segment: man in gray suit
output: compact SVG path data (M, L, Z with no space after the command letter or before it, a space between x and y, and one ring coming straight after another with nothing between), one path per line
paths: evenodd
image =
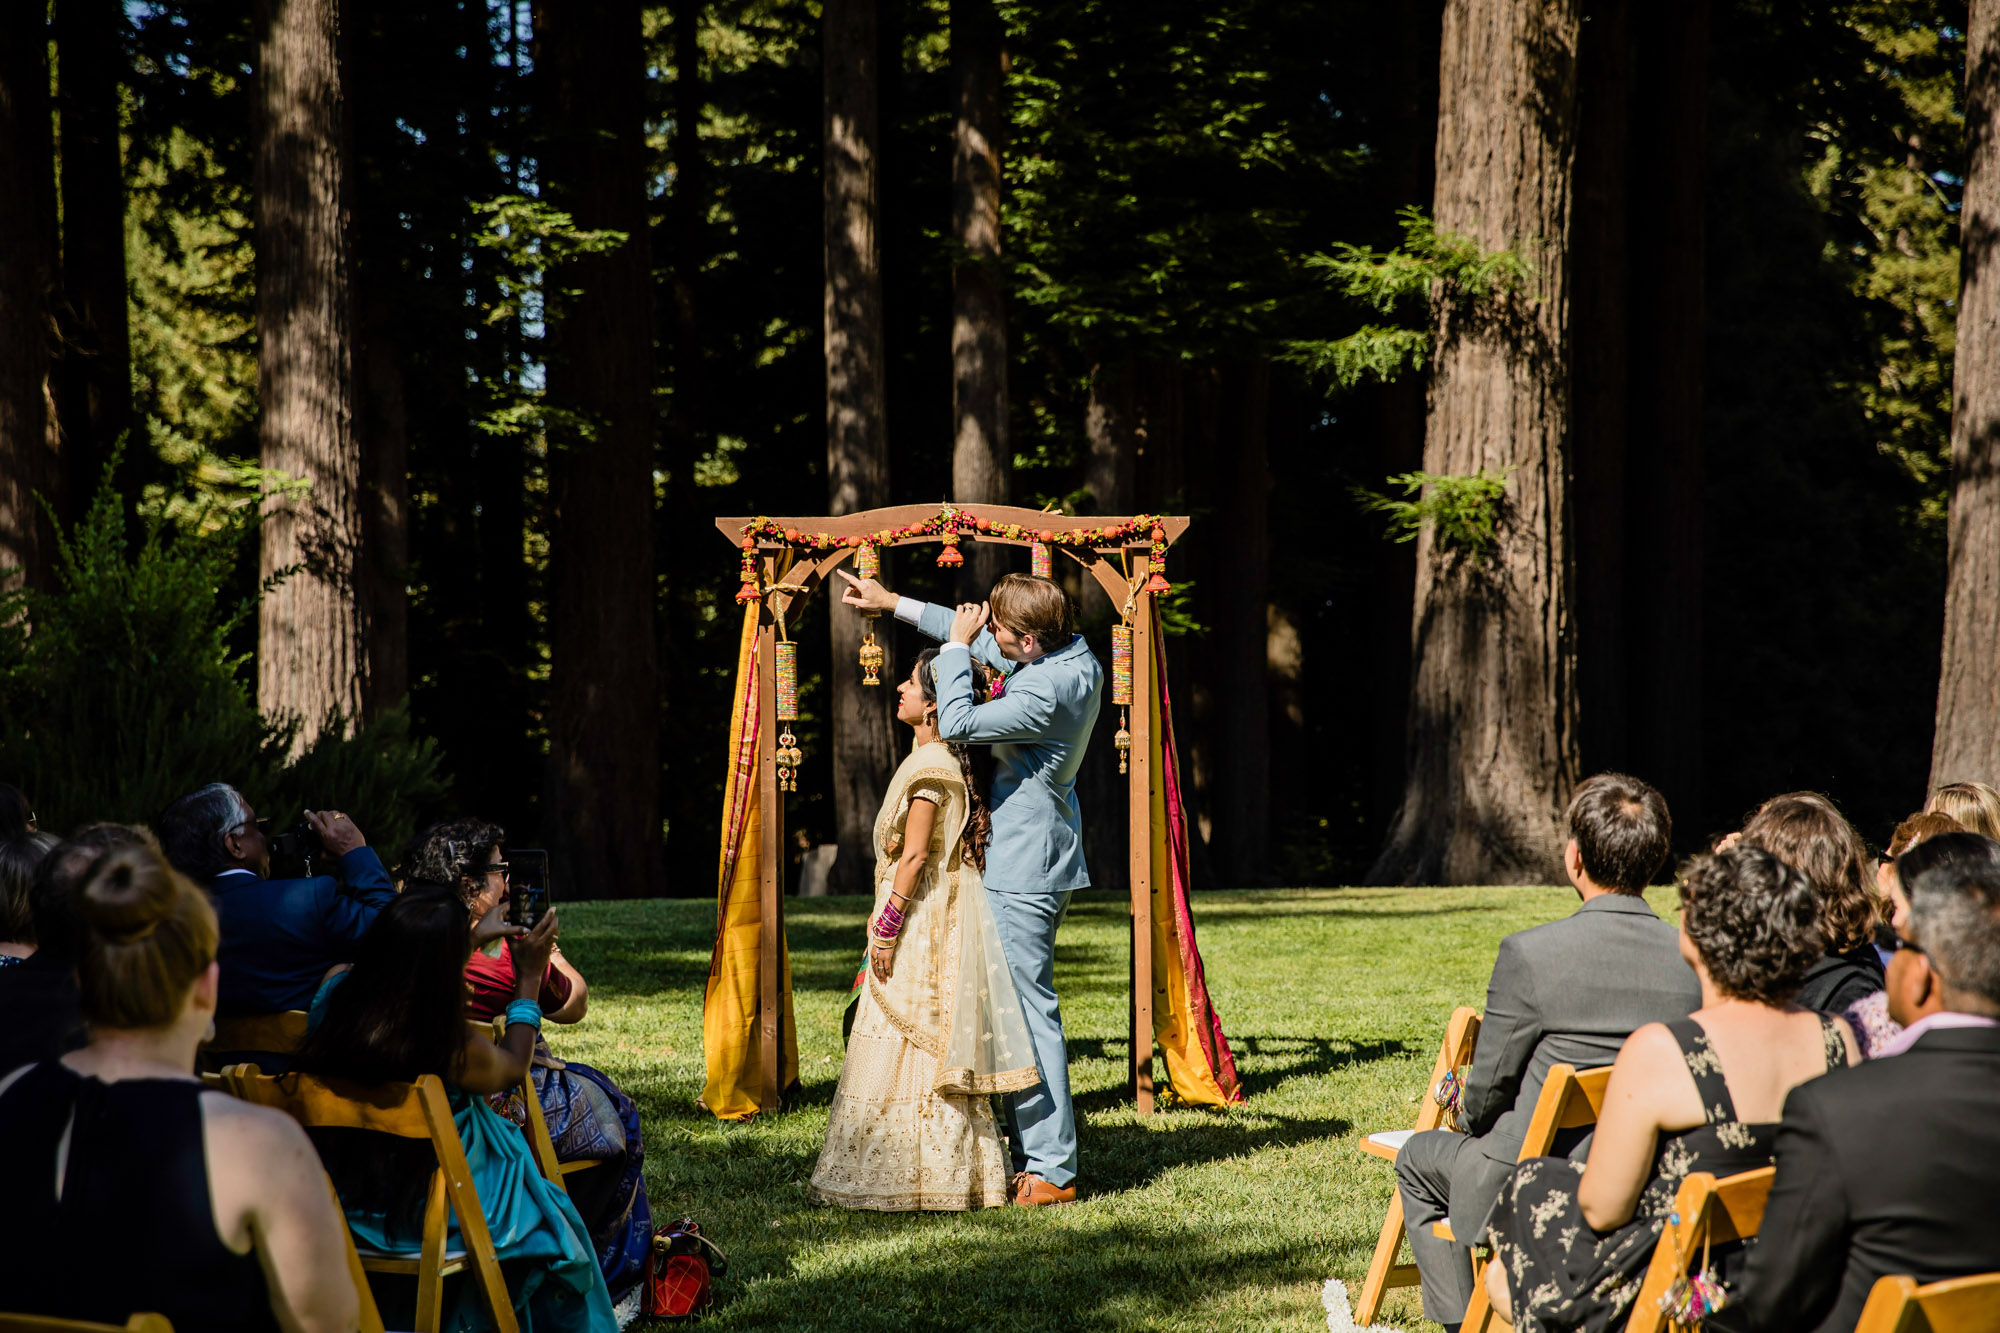
M1008 573L995 584L988 603L949 609L898 597L872 579L858 579L843 571L845 604L889 612L945 643L934 663L940 736L948 742L991 745L995 761L984 884L1036 1055L1041 1083L1005 1102L1016 1175L1014 1202L1027 1207L1074 1200L1078 1153L1061 1014L1053 983L1054 940L1073 891L1088 886L1075 781L1101 703L1102 670L1082 635L1073 632L1070 605L1060 587L1047 578ZM975 703L972 676L974 657L1003 673L1004 687L986 704Z
M1622 774L1599 774L1579 785L1569 806L1565 870L1583 903L1572 916L1504 938L1491 977L1482 1025L1460 1103L1464 1134L1441 1129L1416 1135L1403 1145L1396 1164L1409 1239L1420 1272L1425 1315L1454 1331L1462 1320L1472 1291L1470 1247L1518 1157L1547 1072L1557 1062L1582 1069L1610 1065L1628 1036L1644 1024L1682 1019L1701 1004L1700 984L1678 950L1678 930L1658 917L1641 896L1672 846L1667 803L1650 785ZM1435 1238L1431 1226L1449 1219L1455 1241Z

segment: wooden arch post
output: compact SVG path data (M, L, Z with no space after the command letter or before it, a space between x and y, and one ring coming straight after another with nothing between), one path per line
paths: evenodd
M760 946L758 980L761 1107L779 1105L782 1051L780 986L783 931L783 807L776 766L775 649L779 620L790 621L792 608L855 555L857 547L816 545L821 536L836 541L896 532L878 546L903 546L942 542L945 533L901 534L901 530L931 523L946 506L904 505L835 516L716 518L717 529L739 551L751 530L769 525L800 534L800 541L759 537L752 557L759 576L757 777L761 807ZM1151 809L1156 785L1165 781L1151 766L1149 709L1158 621L1153 595L1143 589L1152 572L1150 538L1134 536L1102 545L1055 546L1093 575L1117 608L1131 607L1134 700L1129 728L1132 739L1128 778L1128 839L1131 964L1129 1087L1141 1114L1153 1112L1154 986ZM966 520L956 540L1024 546L1029 540L977 530L977 522L1060 534L1121 529L1134 521L1128 517L1075 517L1007 506L948 506ZM1185 516L1157 516L1168 546L1179 539L1190 522Z

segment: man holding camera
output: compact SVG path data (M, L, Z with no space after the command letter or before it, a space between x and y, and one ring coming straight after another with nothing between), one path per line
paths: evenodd
M157 826L165 855L176 868L208 887L220 925L218 1018L234 1018L307 1008L329 968L351 960L355 943L395 895L394 883L359 828L344 813L306 811L305 818L328 857L335 859L336 874L269 880L271 849L263 824L244 797L232 787L217 782L176 800L163 813Z

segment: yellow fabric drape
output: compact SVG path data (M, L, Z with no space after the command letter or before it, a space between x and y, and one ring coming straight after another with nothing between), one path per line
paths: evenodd
M758 977L761 929L762 827L759 762L759 684L758 635L759 603L748 603L741 635L729 743L730 767L724 795L718 890L718 928L706 985L703 1017L706 1079L702 1102L716 1117L731 1121L759 1113L761 1093ZM781 936L781 1089L798 1082L798 1061L788 948Z

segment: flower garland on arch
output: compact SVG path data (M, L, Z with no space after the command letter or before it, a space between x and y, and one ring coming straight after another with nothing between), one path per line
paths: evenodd
M1038 530L1017 523L998 523L948 503L932 518L863 535L841 536L786 527L763 516L743 527L741 581L736 601L747 602L759 600L756 554L760 543L781 544L817 551L845 548L877 548L912 538L939 537L944 542L936 563L943 568L964 564L957 544L962 537L990 536L1032 544L1036 570L1044 569L1048 550L1056 546L1077 550L1148 540L1152 575L1141 590L1150 593L1170 592L1172 586L1163 576L1167 535L1162 521L1155 515L1139 515L1121 523L1073 531Z

